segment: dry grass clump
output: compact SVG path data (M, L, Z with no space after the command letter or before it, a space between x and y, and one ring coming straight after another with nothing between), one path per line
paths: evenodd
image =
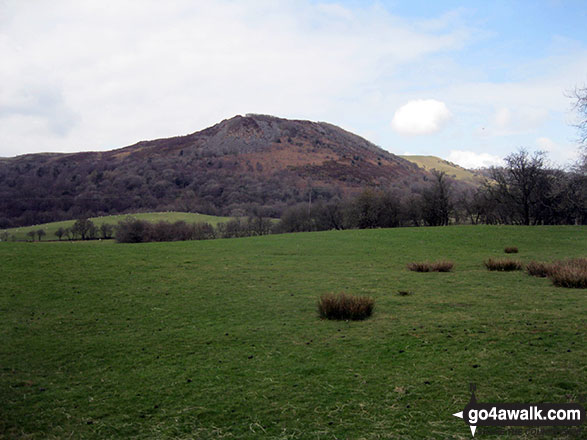
M529 275L540 277L547 277L552 281L554 285L559 287L580 288L587 288L587 258L575 258L549 263L533 261L526 265L526 270Z
M548 270L548 278L552 281L555 286L571 288L587 288L587 258L576 258L553 263Z
M321 318L337 320L363 320L371 316L374 308L374 299L369 297L362 297L350 295L344 293L334 294L330 293L321 296L318 305L318 311Z
M407 268L412 271L421 272L449 272L454 268L454 263L450 261L446 260L441 260L434 262L412 262L407 265Z
M484 262L487 269L491 271L509 271L522 270L523 266L519 260L514 260L502 258L490 258Z
M410 262L412 263L408 263L407 268L412 271L421 272L429 272L430 270L430 263L426 262Z
M547 277L552 264L543 262L532 261L526 264L526 271L529 275L537 277Z
M506 247L504 250L504 252L509 254L514 253L518 253L518 248L516 247Z

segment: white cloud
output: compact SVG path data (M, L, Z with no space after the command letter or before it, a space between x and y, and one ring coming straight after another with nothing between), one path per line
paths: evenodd
M521 145L531 146L537 138L547 136L564 147L575 135L570 125L570 101L565 92L586 81L587 57L584 39L577 42L560 41L558 46L521 59L481 57L488 45L504 43L496 33L478 20L485 12L467 9L445 10L425 21L393 15L382 1L356 2L301 0L189 0L155 1L54 0L50 2L0 1L0 157L38 151L72 151L120 147L141 140L190 133L237 114L266 113L284 117L327 121L351 129L384 147L437 155L449 145L467 149L483 145L492 154L506 154ZM451 108L408 115L390 130L389 119L399 107L418 96L431 96ZM401 137L397 134L435 133L445 125L453 113L455 118L449 129L434 137Z
M508 107L504 107L500 108L495 112L493 120L493 132L497 135L507 135L530 132L540 127L548 117L548 109L544 107L519 106L514 110Z
M536 139L536 146L538 150L547 153L548 158L557 165L567 165L575 161L579 158L579 150L577 144L560 144L547 137L541 137Z
M556 146L554 142L550 139L546 137L541 137L537 139L536 140L536 144L540 150L548 153L554 150Z
M511 122L512 117L511 112L509 108L501 108L495 113L494 120L496 125L501 128L507 127Z
M102 149L126 145L147 138L170 136L196 131L233 115L252 112L336 122L336 115L351 102L358 115L371 108L365 98L379 78L391 76L398 66L420 61L427 55L458 49L467 38L467 31L455 25L426 30L392 15L376 3L355 8L334 4L317 4L311 0L259 1L233 0L200 1L182 0L167 2L152 0L124 2L61 0L34 3L8 0L3 2L0 17L0 103L0 156L43 150L70 151L84 149ZM40 110L38 92L53 97L51 102Z
M484 167L497 166L503 165L503 161L500 157L486 153L477 153L473 151L455 150L451 150L447 160L457 164L465 168L472 169Z
M415 135L430 134L438 131L451 119L452 115L444 102L439 101L432 99L420 99L418 100L412 100L400 107L395 113L391 124L394 130L403 135Z

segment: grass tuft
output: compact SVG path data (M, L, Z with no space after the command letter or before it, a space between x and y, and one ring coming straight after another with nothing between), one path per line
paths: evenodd
M426 262L410 262L412 263L408 263L407 267L410 271L423 272L429 272L430 270L430 263Z
M432 268L433 271L440 272L449 272L453 269L454 265L455 264L451 261L444 260L433 263Z
M449 272L453 269L454 265L453 261L443 260L433 262L412 262L407 265L407 268L412 271L421 272Z
M578 258L555 262L550 266L548 272L548 278L552 281L555 286L571 288L587 288L587 258Z
M524 265L518 260L514 260L502 258L490 258L484 262L487 269L491 271L509 271L522 270Z
M363 296L363 297L354 296L343 293L337 294L326 294L321 296L318 305L318 311L321 318L337 320L363 320L371 316L374 308L374 302L373 298Z
M518 253L518 248L516 247L506 247L504 250L505 253L509 254L514 253Z
M529 262L526 266L526 271L529 275L539 277L547 277L552 281L554 285L559 287L580 288L587 288L587 258L576 258L549 263L533 261Z
M535 261L532 261L526 264L526 271L529 275L537 277L547 277L549 273L552 263L548 263Z

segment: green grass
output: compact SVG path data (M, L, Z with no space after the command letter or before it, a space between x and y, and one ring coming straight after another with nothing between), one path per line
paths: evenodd
M468 383L477 383L477 398L484 402L576 402L587 384L587 348L585 342L587 289L555 288L547 279L528 276L525 272L490 272L482 265L485 258L502 256L504 245L517 245L521 261L559 259L586 255L587 231L586 227L456 227L322 232L223 240L127 245L106 242L0 243L0 438L21 438L334 439L470 439L469 428L451 414L463 409L469 398ZM340 291L375 298L374 316L361 322L319 320L316 305L321 294ZM405 267L411 261L450 259L456 266L451 273L415 273ZM517 433L498 438L535 438ZM413 292L409 297L396 294L400 289ZM476 436L487 439L481 426Z
M180 221L184 221L188 223L207 222L215 226L219 223L229 221L231 217L221 217L195 213L179 212L153 212L149 213L142 213L130 214L133 217L151 222L166 221L171 222ZM35 231L42 229L46 232L46 236L42 238L44 241L51 240L57 240L55 233L60 227L65 228L71 227L76 220L69 220L67 221L54 222L38 225L6 229L10 240L13 235L16 240L22 241L31 240L26 234L31 230ZM116 215L99 217L90 218L98 227L105 222L114 225L129 216L129 214ZM39 240L36 236L34 240Z
M428 170L436 169L438 171L444 171L448 177L478 185L483 183L486 179L484 177L469 170L435 156L411 155L402 155L401 157L418 165L418 166Z

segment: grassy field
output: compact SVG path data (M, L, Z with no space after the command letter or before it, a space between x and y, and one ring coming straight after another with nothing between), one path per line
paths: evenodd
M216 226L218 223L230 221L231 217L221 217L195 213L179 212L153 212L149 213L141 213L131 214L132 217L152 222L165 221L171 222L180 221L184 221L188 223L206 222ZM60 228L66 228L70 227L74 224L75 220L69 220L67 221L54 222L38 225L6 229L10 240L13 235L16 240L22 241L31 240L26 234L31 230L36 231L42 228L47 235L42 240L58 240L54 233ZM90 219L98 226L104 223L115 225L120 221L129 216L128 214L98 217ZM35 240L39 239L35 237Z
M402 155L401 157L409 161L417 164L418 166L428 170L436 169L438 171L444 171L449 177L477 185L481 184L485 181L484 177L469 170L435 156L415 155Z
M486 271L482 260L503 255L504 246L518 246L520 253L510 257L527 261L586 256L587 231L586 227L456 227L321 232L222 240L128 245L105 242L0 243L0 438L50 439L54 438L303 439L471 439L467 425L450 414L461 411L469 399L468 383L477 383L477 399L484 402L576 402L587 390L587 348L585 342L587 290L554 288L547 279L531 277L522 272L499 273ZM340 291L371 296L376 300L372 318L357 322L319 320L315 304L320 294ZM451 273L419 273L406 270L408 262L444 258L456 262ZM516 427L509 435L491 436L480 426L476 438L543 438ZM397 290L414 291L410 296L398 296Z

